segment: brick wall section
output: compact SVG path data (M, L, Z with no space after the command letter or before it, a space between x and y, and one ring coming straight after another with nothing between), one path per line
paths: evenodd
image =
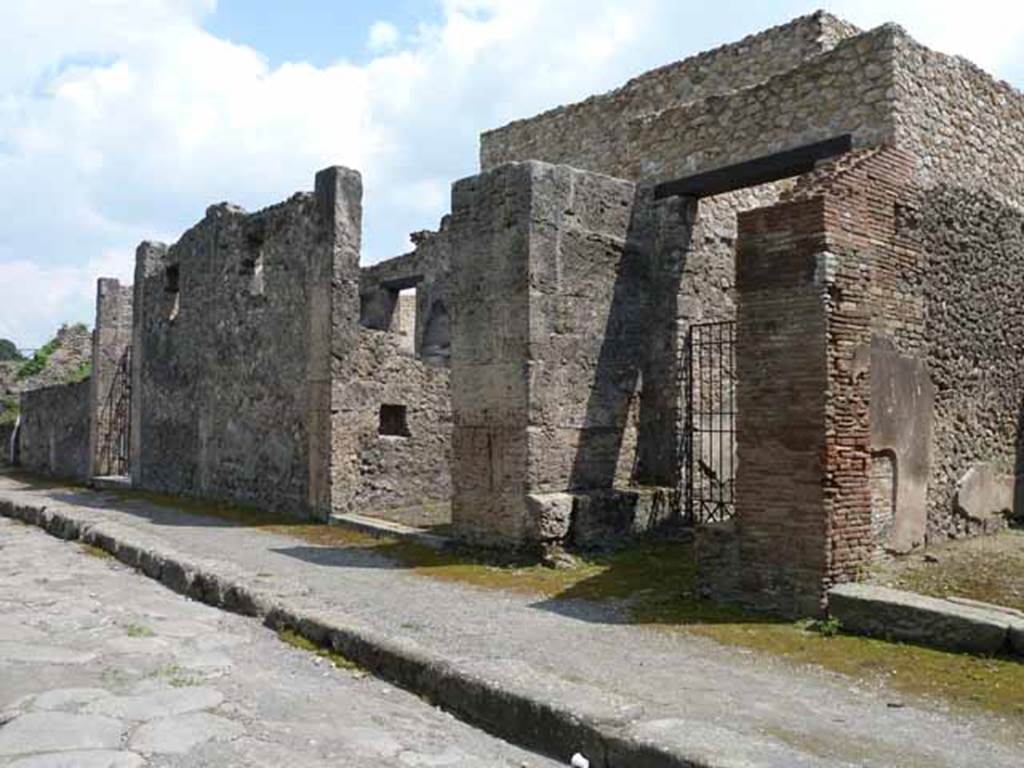
M826 346L825 277L828 266L824 200L812 199L750 212L741 217L737 270L738 307L737 322L737 501L736 524L739 554L739 597L757 599L764 608L788 614L818 611L817 596L828 568L828 521L825 514L826 432L825 394L827 389L828 363ZM704 570L716 564L702 562Z
M53 386L29 391L21 394L21 425L19 433L20 464L29 472L75 480L87 480L89 469L90 381L86 380L79 383Z

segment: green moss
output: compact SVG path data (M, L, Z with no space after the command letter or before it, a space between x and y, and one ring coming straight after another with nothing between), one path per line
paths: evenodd
M190 687L200 685L203 681L199 678L190 674L184 669L178 665L172 664L157 671L156 675L165 678L170 686L176 688Z
M91 361L83 361L78 368L67 376L64 383L69 384L79 383L89 378L92 372Z
M110 553L103 549L87 543L80 543L79 546L82 552L92 557L99 559L109 560L114 559Z
M35 352L32 358L22 364L18 369L16 376L17 380L22 380L37 375L43 371L46 367L52 354L59 348L60 342L58 338L53 338Z
M135 623L131 623L125 626L125 630L128 636L132 638L141 638L154 636L153 631L146 627Z
M958 596L1024 610L1024 531L1010 530L999 534L952 542L942 546L930 546L926 553L905 558L890 564L878 573L875 580L899 588L939 597Z
M319 646L293 630L289 629L284 629L278 632L279 640L297 649L311 653L330 662L335 668L352 671L362 671L362 667L335 650Z

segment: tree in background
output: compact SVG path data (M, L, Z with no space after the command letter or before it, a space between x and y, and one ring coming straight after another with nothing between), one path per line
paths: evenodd
M20 354L16 345L11 340L0 338L0 362L9 361L19 361L23 359L22 355Z

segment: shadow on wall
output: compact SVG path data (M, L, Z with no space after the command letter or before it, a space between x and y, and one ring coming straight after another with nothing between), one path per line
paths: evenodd
M629 481L653 485L674 485L673 475L678 468L678 377L679 353L676 347L677 296L692 232L688 219L690 203L679 199L655 204L650 187L637 187L624 257L620 260L588 398L581 433L570 476L569 490L611 489L615 483L631 414L638 413L637 439Z

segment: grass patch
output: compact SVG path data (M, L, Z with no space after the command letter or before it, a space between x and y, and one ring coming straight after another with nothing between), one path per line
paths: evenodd
M70 384L80 383L91 377L92 367L91 361L82 361L76 370L72 372L65 378L64 383Z
M147 627L133 623L125 625L125 630L127 635L132 638L139 638L152 637L155 633Z
M888 564L880 569L873 580L893 587L938 597L958 596L1009 607L1024 611L1024 531L1010 530L999 534L952 542L928 549L927 553L910 556Z
M176 688L180 688L197 686L201 684L202 680L181 667L177 665L169 665L158 670L156 675L165 679L170 686Z
M112 560L115 558L112 554L101 548L91 544L80 542L79 547L83 553L95 558L103 560Z
M337 651L319 646L292 629L283 629L278 632L278 636L281 641L295 648L315 655L326 660L338 669L357 672L364 672L363 668Z

